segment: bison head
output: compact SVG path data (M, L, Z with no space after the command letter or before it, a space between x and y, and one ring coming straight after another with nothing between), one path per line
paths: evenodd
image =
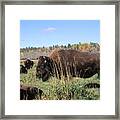
M28 94L27 98L28 100L32 100L37 98L37 95L39 95L41 100L41 94L42 96L43 91L42 90L35 87L28 87L27 92L27 96Z
M36 69L36 77L41 78L42 78L43 82L44 81L48 80L49 77L53 75L53 63L52 59L51 59L48 57L44 56L40 56L38 60L38 63Z
M20 65L20 73L28 74L27 73L27 69L22 65Z
M20 85L20 100L28 100L39 99L40 97L40 100L43 93L44 92L40 89L36 87L34 87L30 86L32 87L28 86Z
M24 62L25 67L28 69L32 68L34 64L34 62L29 59L25 59L27 60Z

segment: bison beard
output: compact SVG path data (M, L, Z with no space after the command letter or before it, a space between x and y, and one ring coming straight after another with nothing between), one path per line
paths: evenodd
M82 52L75 50L68 50L56 49L51 53L49 57L45 56L40 56L38 62L36 69L36 76L40 78L44 81L49 80L47 79L51 76L54 76L60 79L62 78L60 77L67 77L67 78L71 76L72 77L76 77L87 78L91 77L97 73L98 73L99 76L100 68L100 58L99 53Z

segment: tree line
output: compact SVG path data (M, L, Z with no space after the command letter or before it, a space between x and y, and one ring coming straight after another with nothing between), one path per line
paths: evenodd
M28 57L32 59L36 59L37 57L41 55L45 55L47 56L50 52L56 48L63 49L71 49L83 51L92 52L99 52L100 50L100 45L97 43L89 42L91 43L83 43L79 42L78 44L72 44L68 43L67 45L53 45L48 47L42 46L44 47L32 47L20 48L20 59L24 59Z

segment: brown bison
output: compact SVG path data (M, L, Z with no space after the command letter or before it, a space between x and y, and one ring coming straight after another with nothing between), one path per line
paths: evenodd
M37 88L38 87L32 87L28 86L20 85L20 100L31 100L36 99L41 99L41 96L43 92L42 90ZM38 97L39 94L39 98Z
M99 76L100 70L100 57L99 53L81 52L77 50L71 50L55 49L50 55L49 57L45 56L40 56L38 60L38 63L36 69L36 76L40 78L44 81L49 80L47 79L51 76L54 76L60 79L62 78L60 77L70 77L68 76L75 77L87 78L91 77L97 73L98 73Z
M29 69L33 67L34 63L34 62L29 59L26 59L24 63L25 67L25 68Z
M27 69L24 67L26 66L20 65L20 73L28 74L26 73L28 72Z

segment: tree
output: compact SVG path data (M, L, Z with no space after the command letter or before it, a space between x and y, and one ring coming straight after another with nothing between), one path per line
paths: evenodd
M60 47L63 48L65 46L61 45Z
M52 50L52 46L49 46L49 49Z
M55 48L59 48L59 46L57 45L55 45Z
M79 45L77 43L76 48L78 51L79 49Z
M65 46L64 44L64 48L67 48L66 44Z
M68 43L68 48L71 48L71 44Z

